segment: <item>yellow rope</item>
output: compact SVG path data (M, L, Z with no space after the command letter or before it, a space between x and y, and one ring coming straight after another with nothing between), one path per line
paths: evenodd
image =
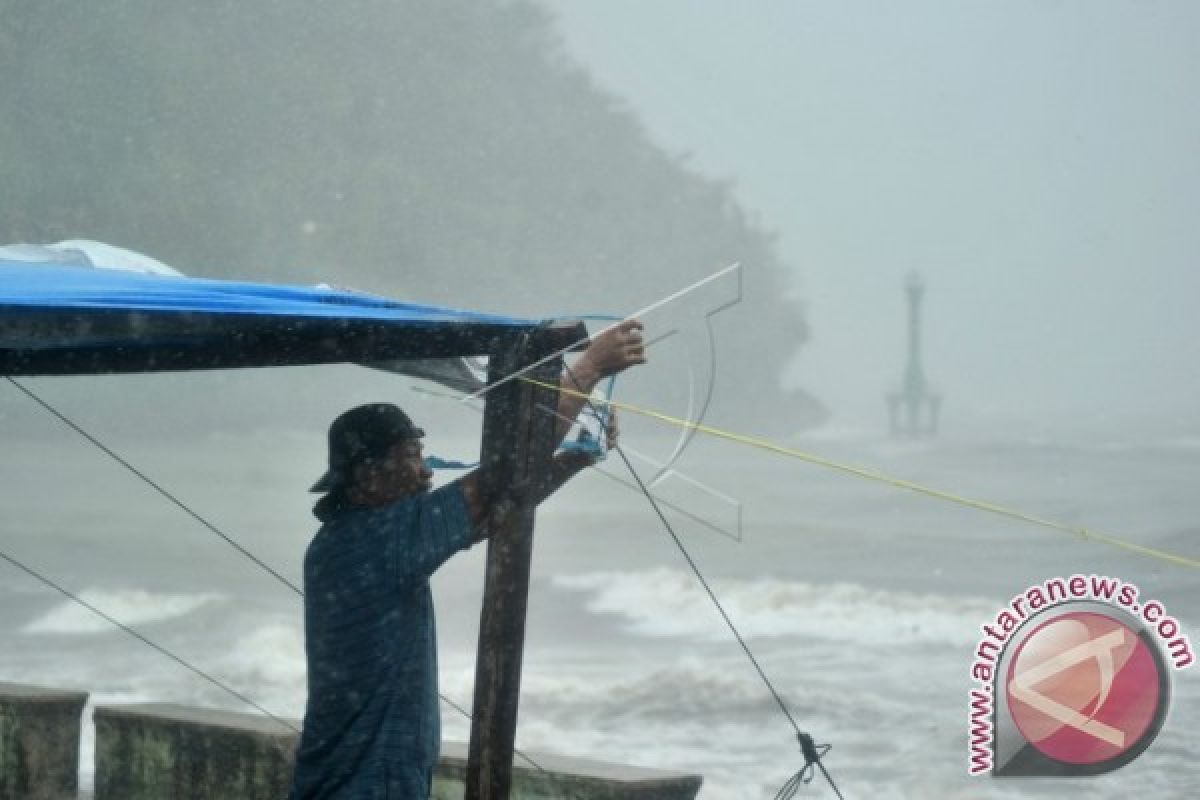
M601 400L605 405L744 445L772 452L850 474L863 479L875 481L960 505L1022 521L1073 535L1081 539L1099 542L1185 567L1200 568L1200 559L1191 558L1127 541L1117 537L1081 527L1072 526L1032 515L989 502L973 499L890 476L871 470L842 463L756 437L737 433L686 420L631 404L612 400ZM585 393L523 377L523 381L580 398L589 398Z

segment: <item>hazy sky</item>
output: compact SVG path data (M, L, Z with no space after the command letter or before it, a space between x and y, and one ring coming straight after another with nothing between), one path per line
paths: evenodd
M1123 439L1141 419L1150 432L1200 432L1200 369L1197 364L1200 212L1200 4L1193 2L820 2L701 0L546 0L560 15L569 52L638 114L657 141L707 174L734 179L743 202L765 226L780 233L780 253L794 268L815 336L789 374L834 409L836 425L870 428L885 424L884 394L900 381L904 365L904 276L917 269L926 281L926 376L944 395L948 426L1027 435L1070 428Z

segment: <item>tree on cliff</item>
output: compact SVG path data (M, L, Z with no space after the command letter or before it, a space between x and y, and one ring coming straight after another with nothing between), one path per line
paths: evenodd
M0 130L1 242L95 238L145 251L193 275L304 282L326 281L419 301L529 315L631 310L735 260L747 269L743 332L722 331L722 376L742 408L780 408L779 372L807 334L770 235L745 218L727 184L700 177L650 142L635 118L566 57L549 13L527 0L343 0L339 2L124 0L95 4L61 0L0 0L0 105L8 114Z

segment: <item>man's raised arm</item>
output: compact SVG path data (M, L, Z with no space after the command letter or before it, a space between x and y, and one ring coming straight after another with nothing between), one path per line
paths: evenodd
M556 444L560 443L587 402L588 397L601 380L646 362L642 334L643 324L635 318L619 323L595 338L575 364L565 370L560 382L560 393L557 413ZM566 451L555 455L551 467L551 472L543 486L536 490L536 496L497 498L490 506L483 494L485 465L463 476L461 483L469 513L480 539L490 535L486 529L495 527L495 516L508 514L518 504L537 505L584 468L594 463L593 457L579 451ZM527 487L518 487L518 495L534 491ZM615 429L610 434L610 442L615 442Z

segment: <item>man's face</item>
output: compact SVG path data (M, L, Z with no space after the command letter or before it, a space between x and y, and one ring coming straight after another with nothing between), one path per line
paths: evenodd
M376 501L389 502L430 490L432 486L433 471L424 465L422 443L418 440L401 440L394 444L381 459L376 460L368 467L363 467L359 479L363 492Z

